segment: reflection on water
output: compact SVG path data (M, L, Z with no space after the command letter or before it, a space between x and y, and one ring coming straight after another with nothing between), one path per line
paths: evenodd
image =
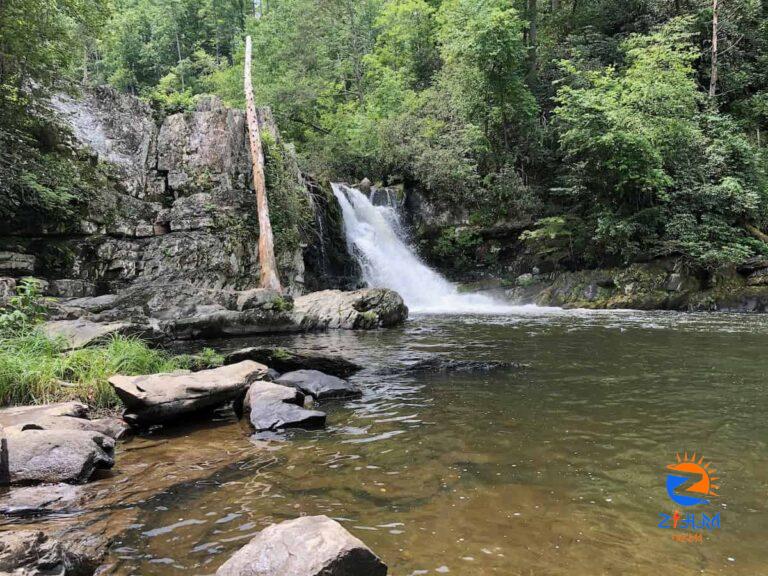
M304 514L326 514L337 519L381 555L394 575L451 573L465 575L726 574L755 575L768 573L766 501L768 490L768 422L765 418L768 320L754 316L570 312L508 318L427 316L412 318L403 329L366 333L349 332L268 339L272 343L345 354L368 368L354 379L366 390L362 399L339 405L327 404L329 426L326 431L292 433L288 442L269 443L269 450L248 443L235 423L189 431L165 444L160 437L132 444L120 456L120 471L131 478L116 488L117 509L130 512L111 555L114 573L152 575L209 574L265 525ZM705 534L703 544L672 542L671 531L657 528L660 513L674 510L664 488L665 465L681 450L697 451L717 465L721 479L720 495L707 510L721 513L722 529ZM524 370L469 374L407 374L386 370L416 357L437 353L459 358L525 362ZM160 480L164 466L172 476L157 495L149 495L148 486ZM142 465L154 473L148 484Z

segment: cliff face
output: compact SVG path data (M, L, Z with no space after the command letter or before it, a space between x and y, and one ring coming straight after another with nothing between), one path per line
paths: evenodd
M32 275L47 280L49 293L56 296L85 296L116 292L135 284L183 282L206 289L249 289L258 283L258 225L243 111L227 108L216 98L201 99L195 111L171 115L158 124L149 107L134 98L104 87L76 99L60 94L50 102L71 138L66 147L75 151L80 161L91 163L100 176L88 185L88 197L80 199L77 220L69 223L34 221L4 224L0 230L0 276ZM259 119L264 134L267 183L281 280L294 295L310 289L349 287L355 283L356 267L346 251L324 249L324 243L343 237L332 194L322 186L308 184L300 172L291 148L282 142L269 110L260 110Z

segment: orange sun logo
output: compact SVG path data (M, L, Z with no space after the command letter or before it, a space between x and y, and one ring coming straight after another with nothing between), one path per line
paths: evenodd
M705 498L684 495L692 493L707 496L717 496L716 490L720 488L716 483L720 478L714 475L717 471L709 461L705 463L703 455L696 461L697 456L695 452L689 457L686 451L681 459L680 453L676 454L677 463L668 465L667 469L677 473L667 475L667 490L671 499L677 503L686 506L708 503ZM677 493L677 489L693 480L697 481L685 488L683 493Z

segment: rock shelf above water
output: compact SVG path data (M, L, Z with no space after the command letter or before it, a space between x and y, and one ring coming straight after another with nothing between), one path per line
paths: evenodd
M408 310L398 293L385 289L367 289L350 292L333 290L311 293L294 299L272 291L258 289L242 291L205 290L186 283L161 285L152 284L134 287L119 294L66 300L59 303L53 320L44 327L48 333L65 338L71 348L85 346L113 332L139 334L146 338L167 341L277 333L291 333L321 331L331 329L373 329L401 324L407 319Z

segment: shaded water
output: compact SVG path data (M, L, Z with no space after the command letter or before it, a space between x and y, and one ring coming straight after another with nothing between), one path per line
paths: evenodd
M377 332L343 332L270 339L270 343L339 352L370 367L355 378L366 390L362 400L326 406L329 424L327 431L291 433L289 442L257 446L249 444L236 424L226 422L196 430L181 430L166 444L161 436L131 443L119 457L117 477L128 476L124 483L103 483L122 503L104 515L128 515L111 556L115 573L153 575L208 574L265 525L307 513L334 516L381 555L394 575L426 574L583 575L608 574L767 574L768 422L765 418L768 322L764 317L746 316L571 312L558 316L485 318L434 316L412 318L404 328ZM720 496L696 511L721 514L721 529L705 533L703 543L674 543L670 530L657 529L660 513L674 510L664 488L665 468L681 450L696 451L715 463L721 478ZM524 370L476 374L381 374L376 371L436 352L459 358L522 361L530 365ZM168 484L157 495L149 494L152 483Z

